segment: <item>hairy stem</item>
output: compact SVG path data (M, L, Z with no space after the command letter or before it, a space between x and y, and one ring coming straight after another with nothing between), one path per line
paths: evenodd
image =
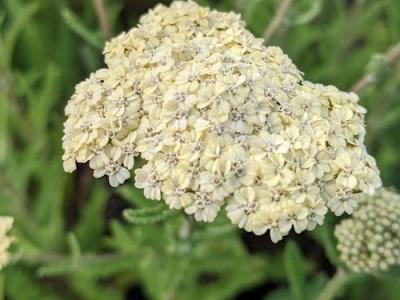
M292 0L281 0L279 5L274 16L273 16L272 20L267 27L264 32L262 36L262 37L265 41L266 44L275 33L281 24L285 17L292 3Z
M377 81L377 74L375 73L368 73L363 76L352 86L351 91L358 93L364 89L371 84ZM388 50L384 56L384 58L385 62L389 65L393 65L397 63L400 59L400 42L395 45L395 46Z

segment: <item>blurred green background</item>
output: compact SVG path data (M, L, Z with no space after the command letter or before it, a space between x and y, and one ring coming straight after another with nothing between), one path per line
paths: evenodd
M314 299L335 272L338 265L332 229L337 219L328 218L323 226L311 233L292 235L276 245L270 243L268 237L258 237L238 231L221 216L214 224L197 224L177 213L171 213L155 203L148 201L129 182L117 189L112 189L102 180L93 181L90 169L82 165L74 175L63 173L61 161L61 142L64 107L76 84L103 65L102 50L107 30L102 32L93 0L0 0L0 215L13 215L16 222L14 231L17 241L14 246L15 261L0 273L0 298L17 300L48 299L161 299L165 300L196 299L254 299L275 300L284 299L303 300ZM375 80L360 90L361 104L367 108L367 149L376 158L385 186L400 187L400 64L395 51L385 56L391 48L400 42L400 0L294 0L268 43L280 46L310 81L336 85L341 89L348 90L367 74ZM276 14L280 0L198 0L200 4L227 11L233 10L241 14L249 30L260 37ZM336 299L400 299L400 277L360 275L349 280ZM140 15L160 1L128 0L107 0L105 5L112 36L135 25ZM121 215L126 208L137 209L127 221Z

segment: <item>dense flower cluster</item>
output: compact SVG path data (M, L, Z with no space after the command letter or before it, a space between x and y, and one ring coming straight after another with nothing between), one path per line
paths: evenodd
M301 73L279 47L264 47L262 39L255 38L236 14L211 11L194 3L177 1L168 7L159 5L141 18L138 27L120 35L107 43L104 51L107 68L96 72L76 87L76 91L66 107L65 135L63 141L65 170L71 172L76 168L75 162L88 162L96 177L107 175L111 186L117 186L128 179L137 155L147 162L144 166L135 170L135 183L148 199L163 200L172 208L183 210L200 221L213 221L221 207L225 207L229 219L240 227L257 234L262 234L269 230L273 241L278 241L293 228L298 233L322 223L329 207L337 216L344 212L351 213L356 203L354 195L360 192L371 194L380 186L379 174L373 158L367 154L363 141L365 133L364 120L365 109L357 104L357 94L342 92L332 86L325 86L304 81Z
M11 230L13 223L13 218L9 217L0 217L0 270L9 262L10 258L10 256L8 252L8 248L9 248L13 240L13 238L8 236L8 232Z
M356 209L352 217L341 222L335 229L335 234L338 240L338 248L341 259L350 270L357 272L362 272L383 271L394 265L400 265L400 196L394 192L386 189L381 189L373 196L362 196Z

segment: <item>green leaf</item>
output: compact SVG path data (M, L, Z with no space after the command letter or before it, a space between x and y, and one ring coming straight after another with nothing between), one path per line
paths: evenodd
M67 8L65 8L61 11L61 15L65 23L69 28L86 42L98 50L102 50L104 41L99 33L95 33L88 28L79 18L79 17Z
M0 300L5 300L5 277L4 273L0 273Z
M312 21L315 17L316 18L321 11L323 3L324 0L311 0L306 1L296 1L295 5L296 4L302 2L303 6L307 6L305 11L300 10L304 7L299 8L295 7L292 12L293 18L294 19L290 22L296 25L302 25Z
M96 255L86 254L75 258L67 257L63 257L57 258L52 262L47 263L38 269L38 275L42 277L47 277L58 276L71 273L82 272L88 274L92 274L92 276L108 276L114 273L120 272L123 270L131 270L136 260L132 255L126 254L106 254Z
M80 299L84 299L93 300L91 299L100 300L124 300L124 291L120 288L113 282L107 283L109 282L99 281L96 277L85 274L80 273L76 274L76 273L70 275L68 280L70 284L74 289L75 292L79 295Z
M74 231L78 239L83 250L90 251L95 251L101 246L102 238L106 222L103 217L106 207L108 194L104 184L100 182L96 182L91 189L91 195L86 201L84 206L80 210L80 217L74 229Z
M236 231L237 229L231 224L225 224L219 225L207 224L211 226L208 226L202 230L197 230L189 237L194 241L203 241L214 238L214 239L231 233Z
M128 209L124 210L123 215L126 220L132 223L139 224L144 224L155 223L166 220L168 218L177 214L177 211L172 210L164 205L158 205L160 206L150 208Z
M326 284L327 284L328 280L327 276L324 274L317 274L317 275L308 282L307 282L305 286L307 294L306 300L314 300L322 290ZM291 291L287 288L281 288L273 291L267 295L264 299L265 300L287 300L291 298Z
M289 241L285 248L284 253L284 262L286 273L289 283L291 296L292 300L307 300L306 292L305 287L305 273L303 259L302 255L299 248L293 241Z
M143 192L143 190L139 189L134 186L121 185L117 190L117 192L123 196L126 200L136 207L156 207L160 204L155 201L150 200L145 198Z
M312 237L320 243L323 247L326 255L329 259L331 263L336 265L338 262L338 253L336 247L336 240L333 233L334 232L333 215L328 214L325 219L324 224L318 227L310 233Z
M50 64L47 68L44 75L42 77L41 87L37 93L30 92L31 97L28 99L29 103L29 115L31 123L36 127L37 127L37 131L45 132L48 127L49 120L48 116L52 108L57 102L53 100L59 98L60 82L60 77L61 71L54 65ZM38 90L37 87L32 86L28 87L33 90Z
M72 232L67 235L67 240L68 244L71 254L72 259L78 259L81 255L81 248L77 239L74 233L73 234Z
M40 280L26 268L16 267L7 268L6 273L6 294L9 299L28 300L36 299L55 300L70 299L68 294L60 295L58 291L52 289L51 286Z
M106 243L108 246L121 252L127 253L131 253L137 250L139 245L137 244L139 243L132 243L133 237L129 229L125 227L117 221L113 221L110 226L111 236L106 239Z
M4 160L5 162L8 146L8 142L9 136L8 138L9 133L8 122L9 111L7 101L6 95L4 95L1 90L0 93L0 164L1 166Z
M273 1L263 0L247 0L249 1L242 1L246 3L243 14L243 19L246 21L247 25L256 36L261 36L266 27L270 21L275 10L275 6Z
M34 16L39 7L38 3L33 3L22 5L18 4L18 13L14 15L15 19L10 28L8 28L1 45L0 65L7 69L11 66L12 57L15 47L17 40L22 32L25 30L26 26Z

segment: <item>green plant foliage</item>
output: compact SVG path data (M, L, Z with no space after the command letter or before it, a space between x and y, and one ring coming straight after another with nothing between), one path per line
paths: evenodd
M294 300L300 300L307 299L305 288L305 277L304 264L302 256L300 251L298 247L295 243L291 241L286 245L284 255L284 262L286 273L289 283L290 287L291 297Z
M338 219L329 215L324 224L311 233L287 237L289 241L271 245L266 237L256 237L240 231L221 215L212 224L201 224L177 211L170 210L162 203L145 199L141 190L136 189L131 181L113 190L102 180L94 180L88 168L79 165L77 174L64 174L61 162L61 142L65 105L76 84L103 65L102 49L105 42L92 0L0 0L0 215L11 215L16 219L13 234L16 238L12 251L15 255L12 263L0 272L0 299L21 300L93 300L153 299L158 300L222 300L226 299L305 300L316 299L327 286L335 287L330 277L340 267L333 230ZM293 0L280 25L269 40L269 44L280 46L292 59L310 81L335 85L347 91L366 74L374 74L375 81L359 91L361 104L367 108L367 148L376 159L385 185L400 189L400 104L400 63L388 63L385 56L389 48L400 42L400 0ZM376 275L350 276L346 284L340 287L340 299L370 299L399 300L399 274L394 270L386 276ZM280 4L281 0L198 0L201 4L227 11L234 10L242 15L248 29L258 36L263 34ZM168 3L172 1L144 1L104 0L112 33L116 34L135 25L142 14L159 2Z
M101 51L102 47L104 43L104 40L98 32L97 33L91 32L91 30L86 27L81 21L77 15L70 10L65 7L61 12L62 17L69 28L86 42L97 49Z

